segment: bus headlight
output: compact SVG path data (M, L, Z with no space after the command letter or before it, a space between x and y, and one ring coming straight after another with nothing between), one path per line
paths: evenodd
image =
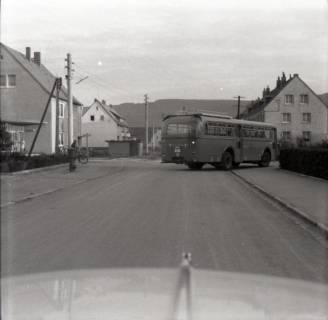
M195 141L191 141L191 144L194 145L195 145L196 142Z

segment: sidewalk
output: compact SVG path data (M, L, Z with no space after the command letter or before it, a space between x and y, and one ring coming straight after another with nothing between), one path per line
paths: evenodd
M68 164L61 165L53 167L47 167L40 169L33 170L25 172L19 172L12 174L1 174L1 207L5 207L9 205L56 191L77 184L121 171L123 168L119 161L105 160L92 160L89 163L84 165L78 164L77 169L73 172L69 172Z
M325 180L303 175L285 170L279 168L277 164L273 164L272 166L265 168L246 166L242 166L238 169L234 170L235 174L254 186L267 194L290 209L316 224L327 232L328 230L328 181Z

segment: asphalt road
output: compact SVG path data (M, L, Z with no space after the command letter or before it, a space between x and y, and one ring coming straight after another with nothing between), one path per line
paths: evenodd
M60 270L125 267L178 267L182 252L192 252L193 266L200 268L270 275L328 283L328 251L326 247L264 198L242 183L232 173L213 169L209 167L199 171L190 171L182 166L160 163L156 161L138 161L126 160L120 163L123 167L119 174L109 175L69 187L65 189L4 208L1 213L2 276L18 275Z

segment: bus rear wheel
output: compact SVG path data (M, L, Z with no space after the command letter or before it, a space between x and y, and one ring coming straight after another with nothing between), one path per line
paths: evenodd
M231 152L227 151L225 151L222 155L221 162L222 168L225 170L231 170L233 167L233 156Z
M203 166L203 163L199 162L191 162L187 164L188 168L192 170L201 170Z
M259 163L259 166L262 167L268 167L271 161L271 155L269 151L267 149L263 154Z

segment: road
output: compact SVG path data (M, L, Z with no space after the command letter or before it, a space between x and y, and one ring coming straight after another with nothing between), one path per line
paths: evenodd
M155 161L120 160L121 170L116 173L71 186L59 191L3 208L1 217L2 263L2 275L6 276L59 270L128 267L178 267L182 252L192 252L193 266L200 268L270 275L328 283L328 249L261 195L252 190L231 173L206 167L201 171L191 171L182 166L162 163ZM114 160L105 165L117 165L118 161Z

